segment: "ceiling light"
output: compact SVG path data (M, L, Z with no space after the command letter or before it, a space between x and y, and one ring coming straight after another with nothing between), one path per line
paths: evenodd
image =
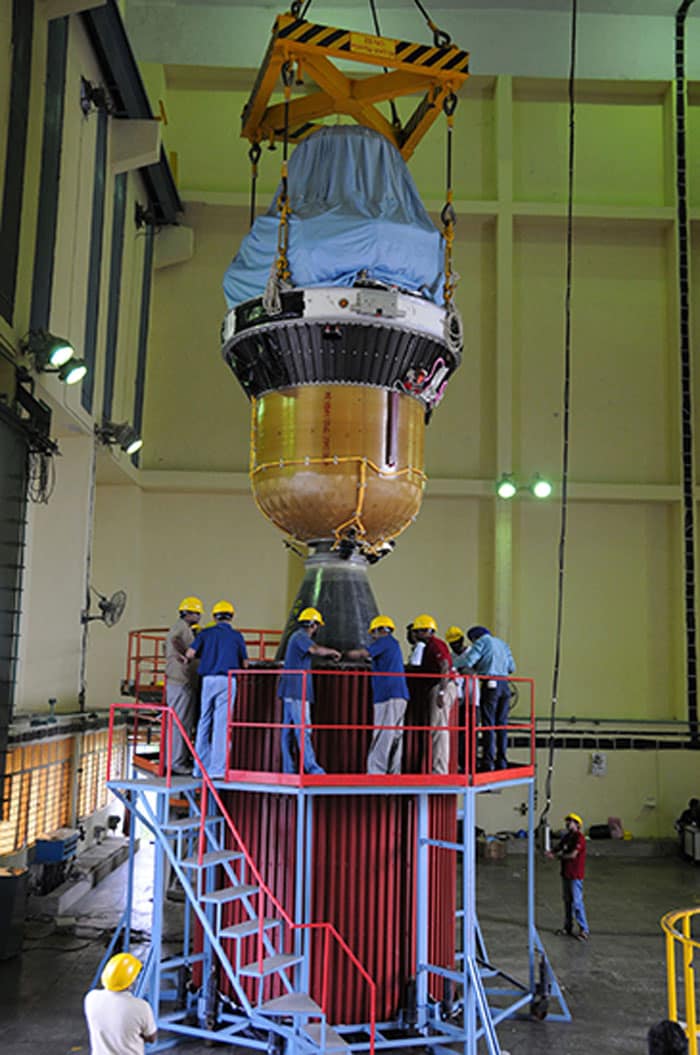
M510 499L516 495L517 487L514 482L511 474L503 474L497 484L496 489L498 496L504 499Z

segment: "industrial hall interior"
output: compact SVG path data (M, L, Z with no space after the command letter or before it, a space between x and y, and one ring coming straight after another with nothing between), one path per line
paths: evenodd
M678 0L0 0L0 1046L11 1055L136 1055L168 1049L294 1055L633 1053L699 1053L695 956L700 936L700 734L698 672L700 437L700 2Z

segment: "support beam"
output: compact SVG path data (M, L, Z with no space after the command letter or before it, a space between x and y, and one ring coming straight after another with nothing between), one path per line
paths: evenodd
M46 18L50 21L59 18L105 6L108 0L40 0L40 5Z
M161 125L159 121L144 119L114 119L111 125L111 168L115 175L128 172L158 163L161 147Z

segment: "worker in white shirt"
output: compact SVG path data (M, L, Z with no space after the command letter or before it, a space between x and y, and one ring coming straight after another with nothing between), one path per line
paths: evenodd
M89 1033L91 1055L144 1055L145 1043L155 1043L157 1030L152 1010L147 1001L138 998L128 991L136 980L143 966L140 960L129 953L120 953L110 958L102 972L101 979L104 989L94 989L87 993L84 1000L84 1010Z

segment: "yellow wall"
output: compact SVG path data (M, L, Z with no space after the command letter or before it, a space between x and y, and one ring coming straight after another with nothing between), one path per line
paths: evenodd
M94 412L92 416L81 405L81 385L69 388L48 374L36 376L36 394L54 410L53 434L59 441L60 455L55 459L56 488L48 506L29 506L27 566L20 628L20 661L15 706L18 713L45 708L48 697L58 697L60 711L76 709L80 678L81 638L80 614L85 605L88 541L92 532L90 464L93 450L93 423L101 421L114 190L110 134L108 137L99 327L96 350ZM85 116L80 109L80 80L82 76L99 85L103 78L79 16L70 16L50 330L70 339L81 356L84 342L97 113ZM33 72L14 326L11 327L0 318L0 337L8 350L18 352L19 342L29 329L44 109L47 22L41 4L34 8ZM148 203L138 170L128 174L113 417L114 421L133 420L145 231L136 231L134 209L136 201ZM5 137L3 125L9 85L0 76L0 140L4 152ZM117 589L107 567L104 577L92 576L92 583L105 593ZM113 698L119 682L99 697L103 704ZM10 5L0 5L0 47L6 42L1 30L2 17ZM104 626L92 628L91 639L105 632Z

